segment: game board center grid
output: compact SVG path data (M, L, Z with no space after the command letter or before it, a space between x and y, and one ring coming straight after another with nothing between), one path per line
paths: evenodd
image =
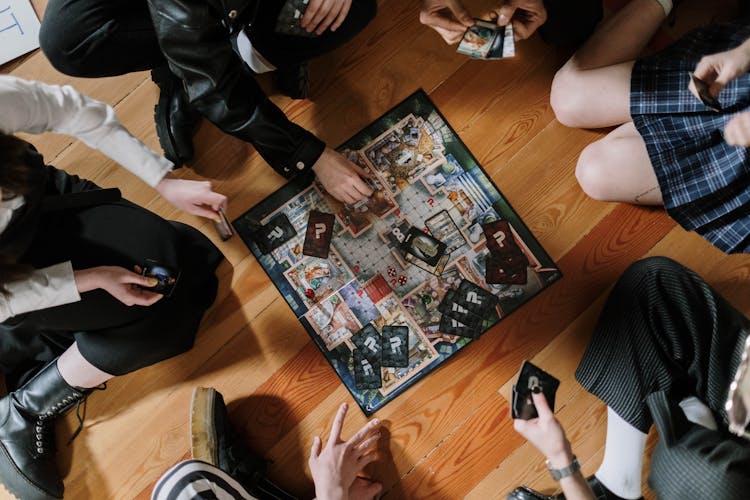
M418 91L344 144L339 150L368 173L374 196L348 207L329 196L310 178L296 178L234 221L234 226L365 413L373 413L559 277L560 272L423 91ZM311 211L336 214L328 246L327 259L303 254ZM446 310L446 295L455 296L457 289L493 299L490 307L478 307L470 301ZM445 250L430 263L417 257L421 251L405 251L405 241L423 238L420 247L429 250L431 241L437 241ZM409 349L406 366L394 366L386 348L392 348L395 356L403 345ZM491 225L494 229L488 246L486 231ZM388 333L385 345L380 334L385 326Z

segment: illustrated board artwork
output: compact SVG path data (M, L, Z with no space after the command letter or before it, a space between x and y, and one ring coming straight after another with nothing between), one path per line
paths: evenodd
M334 200L309 176L294 179L233 222L235 228L366 415L370 416L560 277L560 271L423 91L419 90L337 149L366 171L375 194L351 207Z

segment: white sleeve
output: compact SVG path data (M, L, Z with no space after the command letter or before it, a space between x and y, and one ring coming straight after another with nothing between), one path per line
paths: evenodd
M80 297L75 280L71 262L68 261L45 268L33 271L30 275L22 280L6 283L6 293L0 292L0 322L17 315L32 311L53 307L79 301Z
M167 159L159 155L129 133L118 119L112 107L102 102L84 96L70 86L54 86L22 79L8 75L0 75L0 130L8 135L17 132L40 133L49 131L76 137L90 147L100 151L122 165L149 185L155 187L173 166Z

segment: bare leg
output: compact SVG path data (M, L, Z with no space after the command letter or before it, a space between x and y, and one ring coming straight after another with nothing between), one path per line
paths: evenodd
M659 205L663 204L660 188L643 140L631 121L622 125L602 139L587 146L580 155L576 169L576 176L583 190L592 198L605 201L617 201L649 205Z
M75 342L58 358L57 365L61 376L70 386L78 388L93 388L105 382L114 376L102 371L95 367L82 356Z
M615 14L604 20L592 36L555 75L551 92L551 103L559 122L571 127L592 128L612 126L630 121L629 103L630 79L634 60L639 56L666 17L664 9L656 0L632 0Z

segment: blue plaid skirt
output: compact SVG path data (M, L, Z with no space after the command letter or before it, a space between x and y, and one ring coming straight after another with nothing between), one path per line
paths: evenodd
M667 212L686 230L695 231L726 253L750 252L750 149L728 145L723 138L724 127L734 115L750 109L750 75L746 74L730 83L717 97L725 110L718 113L708 108L688 91L690 75L702 56L731 49L750 38L750 22L745 21L709 26L692 32L662 52L636 62L631 77L630 111L635 125L644 141L658 180Z

